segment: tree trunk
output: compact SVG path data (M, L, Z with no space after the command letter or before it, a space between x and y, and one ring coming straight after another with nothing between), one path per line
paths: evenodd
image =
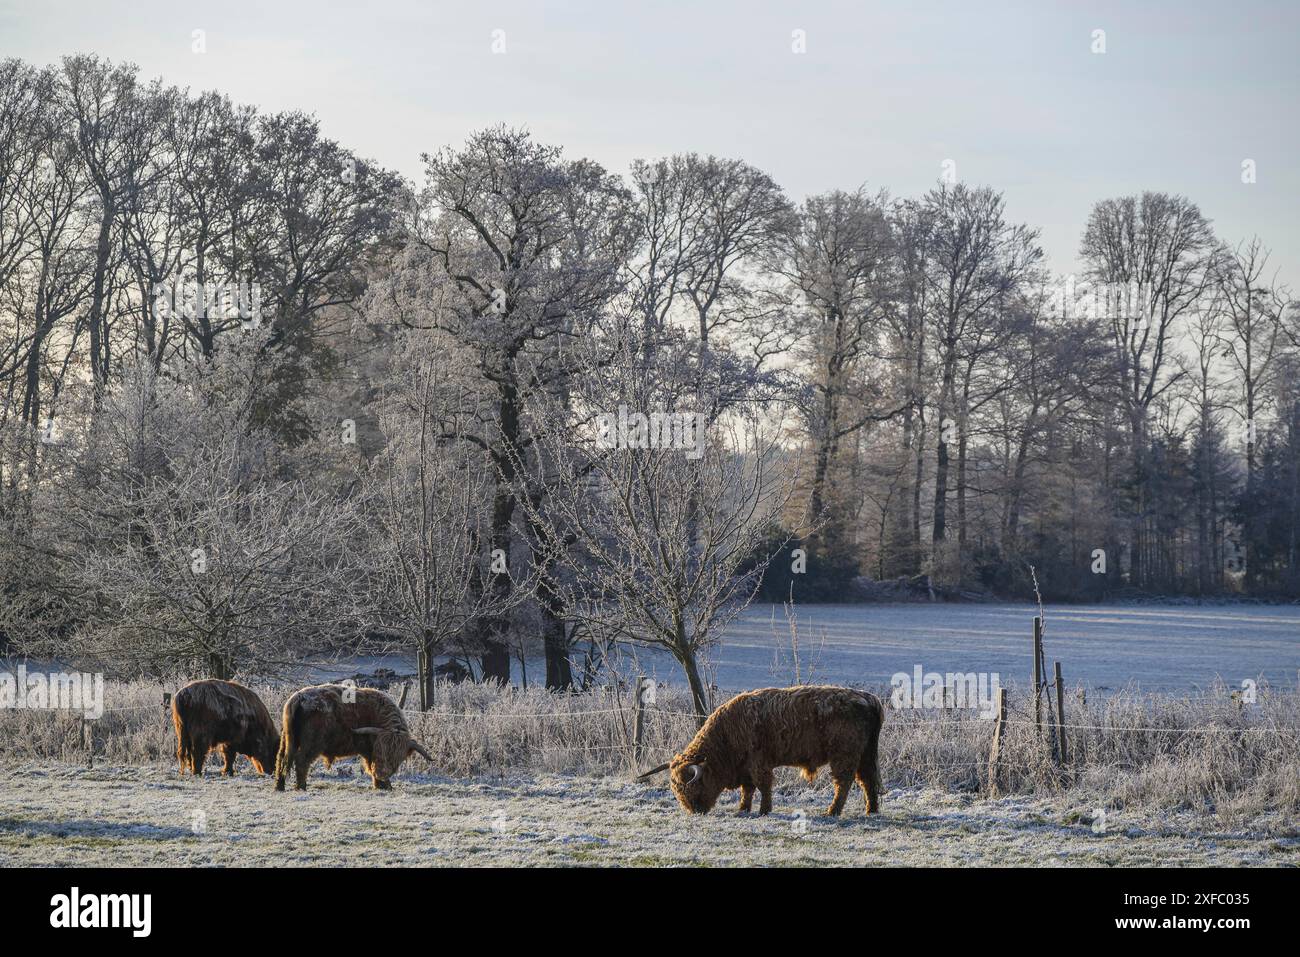
M957 471L957 516L958 538L958 567L960 571L962 557L965 551L967 540L967 516L966 475L968 444L964 421L963 421L958 444Z
M1010 498L1002 546L1004 554L1009 558L1018 553L1018 530L1024 493L1024 478L1026 473L1027 455L1031 432L1028 428L1021 432L1016 455L1016 462L1011 485Z
M922 551L921 538L921 501L924 472L924 446L927 429L923 414L923 406L918 411L918 425L915 446L915 458L912 491L912 506L911 510L912 530L911 573L915 574L920 572Z
M936 450L936 470L933 523L932 541L937 544L945 540L946 533L946 504L949 458L947 445L943 438L943 424L941 419Z
M519 413L517 389L508 378L499 385L500 407L501 454L497 458L498 472L493 504L490 544L490 570L497 564L496 554L500 553L505 572L490 571L489 586L501 600L508 598L511 585L509 570L513 519L516 503L514 489L519 433ZM509 684L510 678L511 656L504 632L508 624L498 616L492 616L485 624L481 661L482 681Z
M208 653L208 677L223 680L230 680L232 673L229 657L215 651Z
M107 384L108 364L104 357L107 351L105 320L106 283L111 249L111 228L114 215L114 205L110 194L101 193L103 206L96 248L96 255L89 317L90 355L93 389L97 404Z
M562 602L555 589L548 569L541 577L538 583L537 594L543 622L543 639L545 656L546 688L551 691L566 691L571 689L573 684L572 667L570 660Z
M699 673L697 664L693 650L688 646L681 646L675 649L675 654L686 675L692 698L693 709L695 713L698 727L702 727L708 717L710 710L708 706L706 690Z

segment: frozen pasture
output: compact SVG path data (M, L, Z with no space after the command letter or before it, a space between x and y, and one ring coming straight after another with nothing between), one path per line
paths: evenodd
M1128 688L1151 692L1185 692L1208 688L1220 679L1235 688L1246 678L1286 688L1294 687L1300 667L1300 606L1214 605L1047 605L1044 644L1048 662L1062 661L1066 683L1104 691ZM911 674L918 664L927 672L997 672L1003 685L1029 683L1032 667L1032 620L1039 610L1029 603L970 604L885 603L849 605L802 605L797 610L800 680L870 687L885 685L896 672ZM791 683L796 675L789 625L783 607L763 604L749 607L705 656L711 681L726 692ZM668 654L643 649L627 652L617 666L626 675L639 671L676 685L685 682L681 672ZM394 656L346 662L317 670L321 676L338 677L380 665L410 674L415 662ZM534 681L545 672L541 661L530 661L529 676ZM516 661L512 678L518 684L521 675Z
M812 787L785 780L778 788L772 816L738 816L734 795L725 795L712 815L691 817L678 807L662 780L646 786L622 777L540 775L464 780L402 772L390 792L373 792L353 761L339 764L329 773L317 766L308 791L279 793L241 761L241 774L233 779L179 777L174 769L149 766L87 768L56 764L23 764L0 768L0 866L276 866L478 866L807 866L1158 865L1287 866L1300 862L1300 838L1285 829L1218 826L1172 814L1109 812L1102 827L1091 808L1059 800L1018 797L987 801L925 788L891 789L884 795L883 814L867 819L858 791L840 820L820 816L830 797L824 774Z
M1145 691L1183 691L1208 687L1219 677L1234 687L1247 678L1293 687L1300 664L1300 606L1055 606L1046 606L1044 644L1048 661L1061 660L1067 681L1103 690L1133 685ZM798 612L803 668L813 666L818 680L864 685L887 683L895 672L911 673L916 664L935 672L998 672L1004 681L1028 682L1032 671L1032 619L1038 612L1032 604L872 604L804 606ZM753 606L732 627L713 656L721 687L753 687L790 673L789 628L780 606ZM783 641L780 666L773 668L775 636Z

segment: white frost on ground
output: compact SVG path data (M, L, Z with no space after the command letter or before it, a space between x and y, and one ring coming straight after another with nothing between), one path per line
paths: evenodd
M1066 682L1103 690L1135 685L1145 691L1185 692L1211 686L1219 677L1236 689L1243 679L1265 680L1278 687L1294 687L1300 662L1300 606L1071 606L1047 605L1044 643L1048 661L1062 661ZM1032 671L1032 620L1039 610L1027 603L968 604L883 604L798 606L803 680L818 682L866 686L887 684L894 673L911 673L916 664L935 672L997 672L1003 685L1028 682ZM735 690L792 683L788 625L782 607L755 603L726 629L719 645L706 655L718 687ZM395 654L311 669L316 680L334 679L380 666L411 674L414 660ZM638 665L624 662L624 674L644 673L680 685L683 673L666 653L637 650ZM543 663L529 661L529 675L543 674Z
M882 815L866 819L858 790L839 821L821 816L830 796L824 775L816 786L778 789L772 816L737 816L735 794L726 795L711 815L692 817L682 812L661 780L648 786L618 778L543 776L471 781L402 773L390 792L375 792L352 761L326 772L317 764L306 793L276 792L241 761L241 774L231 781L210 773L202 782L156 766L86 768L52 764L0 767L0 866L553 865L720 866L808 865L931 866L1012 865L1292 865L1300 863L1300 838L1218 827L1202 818L1109 813L1104 834L1093 833L1090 810L1039 799L1009 798L990 802L925 789L889 790Z

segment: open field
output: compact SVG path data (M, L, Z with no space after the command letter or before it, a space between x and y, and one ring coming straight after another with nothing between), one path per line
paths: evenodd
M734 796L723 798L721 813L691 819L676 806L661 776L644 786L633 781L633 701L626 680L578 696L468 684L438 686L432 711L407 713L413 732L435 759L409 758L389 794L371 792L354 761L326 773L318 762L307 795L278 794L241 759L241 778L217 780L214 758L206 782L177 777L173 731L160 699L185 679L108 681L103 718L83 723L75 713L0 709L0 864L359 864L1161 864L1293 865L1300 862L1300 695L1277 662L1293 663L1298 640L1291 608L1158 609L1149 631L1119 632L1150 609L1049 610L1048 655L1067 661L1065 705L1069 758L1062 766L1032 724L1030 697L1012 680L1028 670L1027 610L1016 607L874 607L811 610L801 646L802 677L856 684L889 696L883 681L857 681L882 654L887 669L981 670L1013 665L998 795L987 787L993 723L968 710L890 710L881 739L886 813L866 821L857 791L840 822L819 816L830 799L825 775L810 788L788 769L779 775L775 815L765 819L736 817ZM718 675L740 676L738 687L790 683L790 651L780 618L769 628L753 610L717 651ZM696 725L680 682L669 682L646 711L641 768L663 761L689 740ZM1194 672L1208 678L1159 694L1083 682L1088 669L1120 675L1162 657L1184 682ZM1247 646L1264 650L1239 672L1264 676L1254 702L1233 698L1239 684L1212 681ZM293 684L252 684L276 717ZM340 663L340 676L375 666L373 661ZM888 640L876 628L905 632Z
M435 762L414 756L405 762L390 793L371 791L355 760L327 772L317 762L306 794L278 793L241 758L239 778L219 779L215 754L203 782L176 774L174 734L160 707L161 691L177 682L142 681L110 686L105 717L84 725L72 714L44 711L0 711L0 864L639 864L654 865L869 864L1205 864L1292 865L1300 862L1300 697L1263 687L1259 703L1241 708L1223 687L1198 696L1089 695L1068 700L1069 761L1061 767L1023 712L1028 703L1018 694L1003 743L1000 793L987 789L992 722L961 711L890 710L881 740L885 814L867 821L857 790L839 822L820 816L830 799L826 773L810 787L791 769L779 770L774 816L738 818L732 794L708 817L691 818L678 808L661 776L644 785L632 780L631 697L625 691L569 696L467 685L440 687L435 711L406 715ZM669 690L647 712L642 768L664 760L690 738L695 726L680 695ZM286 688L257 686L274 713Z
M1300 664L1300 606L1233 605L1172 605L1046 606L1045 656L1063 663L1066 680L1102 690L1134 686L1149 692L1174 692L1210 687L1218 677L1236 688L1247 677L1294 689ZM829 683L871 684L888 682L894 672L908 672L919 662L929 671L999 671L1004 682L1028 680L1032 669L1032 620L1038 610L1028 603L957 604L806 605L798 609L804 667L815 666L815 679ZM755 606L730 628L713 661L723 687L753 687L773 680L774 637L782 640L788 631L782 607ZM789 653L785 652L775 674L789 676Z
M708 816L686 816L661 782L647 787L622 778L544 774L466 781L403 772L390 792L371 791L353 763L315 774L307 794L275 793L268 780L245 771L234 780L178 778L174 770L152 767L83 768L57 764L26 764L0 769L0 865L228 866L251 865L447 865L812 866L1162 865L1293 866L1300 862L1300 834L1219 825L1179 813L1110 812L1102 833L1093 833L1091 807L1071 801L1014 797L990 801L923 788L888 789L881 816L865 818L859 791L839 821L819 816L830 796L824 774L813 787L787 783L777 791L775 813L766 817L737 815L733 797Z
M1218 679L1236 688L1246 678L1294 689L1300 664L1300 605L1047 605L1044 647L1049 661L1061 660L1067 682L1102 690L1133 687L1150 692L1182 692L1211 687ZM920 664L928 671L997 672L1005 684L1030 678L1032 657L1031 629L1037 607L1024 603L959 604L883 603L852 605L800 605L797 611L800 639L800 676L806 681L864 686L886 684L892 675ZM708 654L708 671L719 688L739 689L788 684L795 679L788 624L783 607L755 603L727 628L719 645ZM683 683L682 672L667 654L643 650L627 653L618 666L625 676L640 671L673 684ZM414 671L414 658L395 656L365 659L365 667L384 666L406 673ZM357 661L311 669L320 676L347 676L357 671ZM544 671L542 661L529 661L529 675L534 679ZM521 681L516 662L513 681Z
M1055 761L1051 731L1038 732L1033 725L1031 697L1012 687L998 775L1001 793L1041 797L1067 794L1096 806L1187 810L1241 824L1273 812L1300 818L1300 696L1293 690L1261 686L1254 704L1240 701L1222 684L1199 694L1170 695L1066 689L1065 708L1068 760ZM681 688L662 690L645 712L640 765L633 749L634 702L627 688L614 684L586 694L563 695L465 683L439 686L430 712L407 710L407 722L434 762L411 756L404 769L467 778L559 773L601 777L622 774L666 760L693 737L697 725ZM29 763L175 767L175 736L170 717L161 707L162 695L183 685L184 678L107 683L104 716L89 722L66 710L0 709L0 768ZM987 795L993 723L974 710L889 708L879 747L887 786L929 787L952 793ZM275 717L292 686L253 683ZM888 700L889 688L873 688Z

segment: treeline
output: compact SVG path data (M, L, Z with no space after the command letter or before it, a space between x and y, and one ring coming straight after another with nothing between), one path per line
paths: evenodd
M90 656L136 672L173 668L223 675L288 667L314 651L406 648L429 674L437 657L454 653L481 678L503 680L541 654L550 688L584 683L625 644L663 646L682 662L701 708L707 692L698 654L757 589L803 601L850 598L861 578L925 580L931 588L1029 595L1031 566L1044 597L1086 599L1140 592L1297 596L1297 314L1260 240L1224 241L1190 199L1153 192L1097 202L1080 241L1078 277L1049 276L1035 228L1008 220L998 191L947 181L914 200L855 189L792 201L769 176L745 162L688 154L637 163L622 176L503 127L424 156L425 177L415 185L327 139L310 115L273 114L141 79L134 68L79 55L44 70L11 59L0 65L0 631L24 652Z

